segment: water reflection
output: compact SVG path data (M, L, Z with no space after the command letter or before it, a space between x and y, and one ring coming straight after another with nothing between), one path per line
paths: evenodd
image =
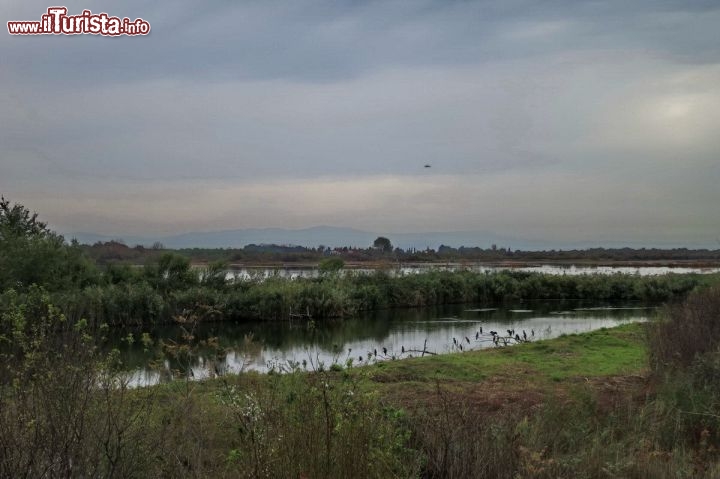
M512 307L490 307L459 305L429 308L383 311L343 320L315 322L228 322L200 324L193 332L193 356L169 356L160 345L161 341L171 344L183 344L182 330L178 327L165 327L149 332L152 343L132 342L119 342L113 345L121 350L122 358L134 385L151 384L187 376L197 379L249 370L265 372L272 368L282 370L294 366L309 369L352 361L353 365L418 356L423 349L436 354L496 347L491 331L495 331L502 337L510 336L509 345L518 339L539 340L645 320L656 311L654 307L642 305L590 305L577 302L552 302L548 303L526 303Z

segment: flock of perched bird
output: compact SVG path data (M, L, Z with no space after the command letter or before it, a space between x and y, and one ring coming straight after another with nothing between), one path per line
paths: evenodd
M529 336L525 330L515 332L515 329L506 329L507 335L502 335L495 331L484 332L481 326L475 333L475 343L492 342L497 347L521 343L528 342L535 337L535 330L531 328ZM387 347L381 347L382 356L376 348L367 352L367 356L359 355L357 359L361 363L366 359L369 361L374 358L383 360L388 359L398 359L406 355L411 358L413 353L429 354L433 355L437 353L426 350L424 346L422 350L406 348L402 345L399 356L392 352L388 351ZM459 340L455 337L452 338L452 343L451 348L454 350L463 351L467 348L471 348L472 343L471 338L465 335L464 340L467 346L463 345L463 337ZM348 358L351 354L353 349L348 349Z

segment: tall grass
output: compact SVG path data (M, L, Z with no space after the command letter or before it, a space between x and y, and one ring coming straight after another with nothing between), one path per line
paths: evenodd
M115 357L100 354L83 321L71 322L48 302L49 296L39 288L31 288L25 299L11 298L13 305L5 308L0 317L0 477L144 477L144 469L153 458L155 445L145 433L144 424L149 415L147 392L130 394L125 381L114 373Z
M687 367L704 354L717 352L720 345L720 287L716 286L702 294L690 295L684 303L668 306L663 320L659 322L651 329L649 338L651 355L651 362L654 370L659 372L671 368L682 368Z
M94 325L149 325L171 321L173 317L200 304L211 307L219 313L212 318L218 320L287 320L291 312L310 313L315 319L351 316L363 311L383 309L415 307L456 303L477 303L498 304L504 302L543 300L641 301L656 302L680 299L707 279L694 275L669 275L657 277L644 277L632 275L590 276L562 276L533 273L505 272L488 273L432 271L421 274L394 276L381 272L370 274L327 275L317 278L288 279L276 277L227 283L217 281L193 281L178 273L179 280L150 281L140 274L125 278L116 272L108 284L56 292L52 298L72 319L86 318Z
M250 477L254 478L299 477L416 477L420 466L420 455L408 447L409 431L400 412L383 404L377 394L363 387L364 379L345 373L330 372L320 367L313 373L293 371L283 375L228 377L201 384L186 379L155 388L131 389L119 370L117 353L102 354L84 321L72 322L49 302L50 295L35 287L24 296L10 294L0 317L0 477ZM190 333L174 348L189 356L197 346L190 324L186 324ZM190 322L200 317L191 315Z

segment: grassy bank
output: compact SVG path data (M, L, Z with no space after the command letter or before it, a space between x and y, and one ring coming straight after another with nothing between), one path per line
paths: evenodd
M569 378L605 375L636 374L645 368L647 364L643 325L636 323L577 335L564 335L556 339L522 344L514 347L475 351L379 363L370 368L371 379L384 384L400 384L406 380L428 383L436 381L477 383L492 377L508 377L508 387L531 384L535 385L559 382Z

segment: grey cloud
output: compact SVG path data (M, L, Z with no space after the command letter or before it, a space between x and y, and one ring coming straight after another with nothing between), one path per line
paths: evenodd
M0 47L3 56L24 81L39 82L51 71L54 82L85 87L99 82L127 82L178 76L203 82L270 79L327 82L362 75L382 68L464 64L541 55L569 49L644 49L658 55L670 55L687 62L713 62L719 60L714 29L720 18L720 6L715 2L662 2L648 1L574 2L488 1L450 2L443 0L346 2L285 0L274 2L196 2L182 1L165 3L129 2L97 2L91 8L133 18L142 15L153 24L153 32L148 38L11 38ZM5 9L5 15L13 19L36 19L47 7L35 2L25 2L21 7ZM89 7L86 3L74 2L68 6L71 13ZM532 35L512 35L517 32L536 32Z

